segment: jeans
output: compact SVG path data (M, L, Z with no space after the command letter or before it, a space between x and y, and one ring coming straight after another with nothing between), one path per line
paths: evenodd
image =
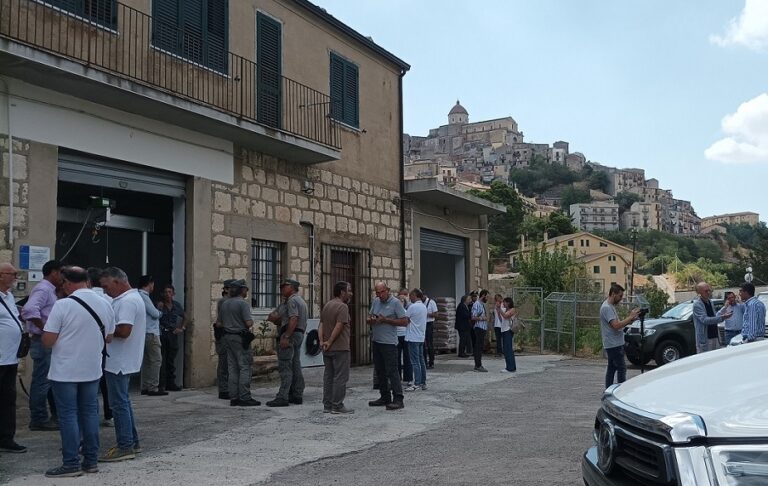
M725 341L724 346L728 346L732 338L740 334L742 330L725 330Z
M80 461L78 451L82 440L83 465L89 466L96 465L99 447L99 420L97 395L99 386L99 379L89 382L51 382L57 406L62 447L63 465L68 468L80 468Z
M426 326L424 348L423 352L425 360L429 367L433 367L435 359L434 340L434 322L427 322Z
M283 349L278 344L277 348L278 364L278 370L281 382L277 397L285 400L296 399L302 399L305 386L300 359L301 351L301 346L303 339L303 333L299 332L294 332L291 336L288 347Z
M114 418L114 423L117 445L120 450L130 450L139 445L139 439L129 394L129 388L130 376L122 373L116 374L106 371L107 382L110 404Z
M494 331L496 344L496 355L499 356L503 353L502 339L502 335L501 328L497 327L494 327Z
M221 339L215 340L215 348L218 356L217 371L217 378L218 392L221 394L228 394L228 367L227 354Z
M472 336L472 330L458 330L459 338L458 355L464 357L462 356L473 355Z
M504 368L508 371L516 371L516 365L514 352L513 341L514 333L510 330L501 332L501 336L502 348L505 360L506 367Z
M346 394L346 386L349 378L350 364L350 351L329 351L323 353L323 359L325 367L323 381L323 405L325 409L340 409L344 406L343 402Z
M417 386L426 386L426 362L424 358L424 344L419 342L407 342L408 349L412 362L414 378L414 384Z
M160 376L160 371L162 359L161 354L161 344L159 335L146 333L145 338L144 353L141 371L141 389L148 391L158 391Z
M113 418L113 415L109 403L109 398L108 387L106 379L106 374L103 374L100 380L99 385L100 391L102 396L104 419L109 420Z
M16 396L17 364L11 365L0 365L0 444L8 443L13 441L15 435L16 423Z
M606 388L610 387L614 382L614 374L616 374L618 384L626 381L626 365L624 357L624 345L611 348L606 348L605 350L608 358L608 362L605 380L605 384Z
M230 400L241 400L245 401L252 399L250 387L252 373L252 360L250 350L243 349L241 336L238 334L226 334L220 339L227 355L228 371L228 388Z
M378 378L379 390L382 399L388 401L403 402L403 396L402 383L399 376L397 368L397 346L394 344L386 344L375 342L372 343L372 352L375 372Z
M29 391L30 424L40 424L45 423L50 419L48 408L48 398L51 384L47 377L49 371L51 358L51 349L44 346L39 336L34 336L31 340L31 344L29 354L33 361L33 368ZM51 409L51 414L55 414L55 405Z
M173 333L173 331L161 331L160 337L162 345L162 360L160 370L160 383L162 388L173 388L176 384L176 372L175 363L179 347L178 343L179 339L179 335Z
M405 336L398 336L398 343L397 347L398 351L398 369L403 382L413 382L413 367L412 369L410 354L405 340Z
M479 328L474 328L473 330L475 339L474 340L474 355L475 367L478 368L482 367L482 356L485 340L486 330Z

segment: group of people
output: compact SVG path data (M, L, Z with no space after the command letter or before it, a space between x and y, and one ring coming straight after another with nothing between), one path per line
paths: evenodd
M482 363L482 354L488 328L489 319L486 307L489 294L488 290L482 290L478 293L473 291L468 295L463 297L457 307L455 326L459 336L458 351L458 357L466 357L473 356L475 363L474 372L487 372ZM522 324L519 319L518 312L511 297L504 297L500 294L495 294L492 308L497 356L503 355L505 359L505 368L501 371L511 373L516 372L516 365L514 351L514 334Z
M58 430L61 438L62 464L45 472L47 477L71 477L98 471L98 462L113 462L134 458L141 448L129 392L130 375L142 372L142 394L154 395L167 394L163 389L178 390L173 364L177 347L175 336L184 331L184 313L171 285L165 286L162 300L153 304L149 296L154 289L153 277L141 276L141 290L133 289L126 273L116 266L104 269L63 266L59 261L49 261L43 265L43 280L35 286L28 298L17 303L11 292L19 272L9 263L0 264L0 297L4 308L0 311L0 451L22 453L27 449L15 442L16 420L16 377L19 358L25 354L22 343L29 337L29 352L33 365L30 387L30 431ZM114 426L116 444L100 456L98 394L101 389L104 406L104 426ZM52 401L49 413L49 397Z
M712 298L712 288L707 282L700 282L696 287L698 298L694 300L692 314L696 344L696 353L702 353L716 349L721 346L718 324L724 322L724 342L721 344L727 346L735 336L741 334L743 344L765 339L766 306L755 295L755 286L747 281L740 286L738 301L734 292L726 292L724 306L716 311ZM615 283L610 286L608 297L602 304L600 310L600 324L603 346L608 359L605 381L606 389L614 383L614 379L619 383L626 381L626 367L624 349L624 328L634 322L640 314L640 308L633 308L625 319L619 318L616 306L624 297L624 288Z

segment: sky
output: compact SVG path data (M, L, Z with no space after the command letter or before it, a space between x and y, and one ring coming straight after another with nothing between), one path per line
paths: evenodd
M322 8L413 66L404 79L404 120L406 133L425 136L429 129L447 123L447 114L458 98L473 121L513 116L528 142L551 143L558 140L569 141L571 152L582 152L589 160L613 167L646 169L646 178L655 178L678 199L690 200L699 216L745 211L757 211L764 222L768 216L768 0L380 0L315 0Z

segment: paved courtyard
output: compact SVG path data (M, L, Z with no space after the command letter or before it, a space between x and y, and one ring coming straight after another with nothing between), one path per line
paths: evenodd
M346 404L357 412L352 416L340 416L321 413L321 368L306 370L307 386L304 405L273 409L262 406L248 409L232 407L217 398L215 388L187 390L164 397L133 396L143 451L134 461L100 465L101 473L73 479L48 480L41 475L45 469L60 463L58 433L27 431L27 409L21 410L17 441L29 447L27 455L0 455L0 481L10 484L145 485L324 485L449 484L580 485L580 454L590 443L591 428L603 386L604 361L580 360L548 355L518 356L518 374L502 374L503 360L489 357L484 360L489 373L473 373L472 361L442 355L428 375L429 391L406 394L405 410L390 412L367 406L367 401L378 396L371 388L371 368L353 368ZM276 383L254 384L254 396L263 402L273 397ZM102 429L102 449L114 443L114 429Z

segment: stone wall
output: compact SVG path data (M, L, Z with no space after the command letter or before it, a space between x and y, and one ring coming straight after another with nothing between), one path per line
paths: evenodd
M211 278L211 314L215 315L215 302L220 296L223 281L230 278L245 279L250 285L252 239L259 239L284 243L284 277L294 278L301 283L301 295L309 302L311 255L307 230L299 222L313 223L316 233L315 250L314 315L319 316L323 295L322 289L321 244L329 244L371 250L371 280L385 280L393 288L398 288L401 277L399 207L395 202L400 196L397 192L324 169L320 166L307 166L282 160L256 152L243 150L235 160L235 182L231 185L212 183L213 205L211 223L214 256L218 261L218 274ZM302 191L305 181L312 183L313 191L310 195Z
M26 238L28 233L28 196L29 186L27 161L30 149L30 144L28 140L13 139L13 188L10 187L10 168L8 148L8 137L3 134L0 138L0 150L2 154L2 178L0 178L0 262L14 262L14 248L9 245L8 231L9 223L9 188L12 192L14 209L13 214L14 223L13 228L13 239Z

